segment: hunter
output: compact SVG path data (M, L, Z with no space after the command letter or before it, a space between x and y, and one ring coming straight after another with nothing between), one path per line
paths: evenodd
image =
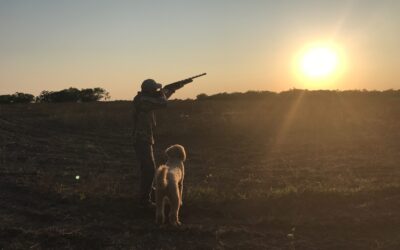
M134 146L136 153L136 155L140 165L140 185L139 202L143 205L152 205L154 197L152 184L156 166L153 152L154 136L153 132L156 125L156 120L154 112L157 109L165 108L167 105L167 99L176 91L168 89L161 89L162 85L151 79L147 79L142 83L140 92L134 97L133 102L135 108L134 119L134 130L133 134L134 140Z
M154 206L154 190L152 185L156 167L155 163L153 150L154 138L153 132L156 125L156 120L154 110L164 108L167 106L167 101L172 94L177 90L190 83L196 78L206 75L206 72L198 75L166 85L162 88L162 84L158 83L152 79L148 79L142 82L141 87L141 91L134 97L133 101L135 109L134 118L134 130L133 134L134 138L134 144L136 155L140 165L140 187L139 202L147 207L147 205Z

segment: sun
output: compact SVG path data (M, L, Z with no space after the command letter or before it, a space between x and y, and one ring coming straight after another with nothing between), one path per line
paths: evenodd
M294 54L292 65L294 80L301 88L312 89L335 89L343 85L344 80L348 71L348 56L346 51L344 48L342 43L331 41L317 41L306 44Z
M336 68L337 69L339 61L337 52L332 48L321 46L312 47L305 51L302 57L300 62L301 72L307 77L314 79L319 78L323 78L328 77L335 73Z

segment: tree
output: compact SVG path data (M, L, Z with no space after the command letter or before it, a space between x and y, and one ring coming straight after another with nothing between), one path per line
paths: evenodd
M31 94L29 94L17 92L18 93L13 94L13 102L16 103L29 103L33 102L34 98L35 97Z
M0 95L0 104L4 104L19 103L30 103L34 100L34 96L33 95L24 93L16 92L15 94L9 95Z
M105 89L101 88L95 88L93 89L83 89L80 91L79 98L80 96L79 100L82 102L87 102L98 101L104 98L105 100L109 99L109 94Z
M0 104L7 104L12 103L12 95L0 95Z
M197 100L203 100L207 99L208 95L204 93L200 93L202 94L198 94L196 97Z
M90 88L84 89L78 90L80 89L70 87L70 88L59 91L42 91L40 95L36 99L37 102L49 102L53 103L66 102L89 102L98 101L102 99L107 100L111 97L105 89L101 88Z

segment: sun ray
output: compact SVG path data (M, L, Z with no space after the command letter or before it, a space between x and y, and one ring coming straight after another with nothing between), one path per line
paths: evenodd
M276 134L274 141L272 145L268 146L267 151L267 155L274 151L279 150L281 147L286 141L288 133L293 123L293 121L298 112L299 108L301 105L304 96L306 92L305 90L297 90L292 92L295 96L294 95L293 100L285 117Z

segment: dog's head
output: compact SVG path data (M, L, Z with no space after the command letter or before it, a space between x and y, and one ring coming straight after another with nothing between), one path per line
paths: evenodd
M184 147L178 144L174 145L173 145L167 148L165 152L168 158L169 159L173 159L182 161L182 162L186 160L186 153Z

